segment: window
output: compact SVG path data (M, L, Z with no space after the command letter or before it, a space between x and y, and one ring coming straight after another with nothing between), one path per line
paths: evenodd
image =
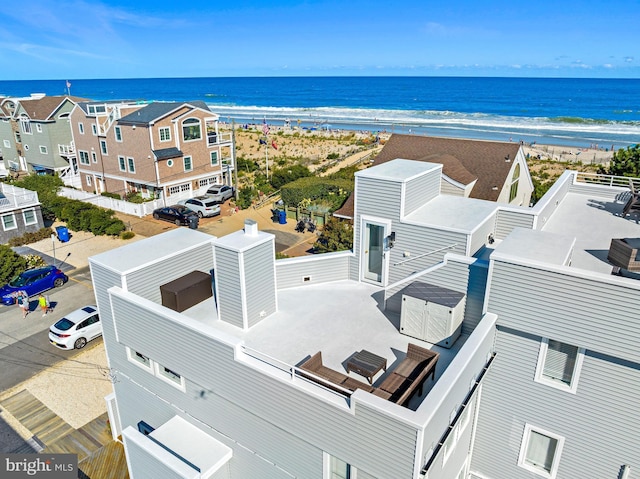
M324 477L328 479L351 479L352 475L351 466L344 461L338 458L325 453L325 472Z
M169 159L167 162L167 166L170 167L172 167L174 163L172 159Z
M47 147L42 145L40 145L39 148L41 154L47 154L48 152Z
M84 151L80 151L78 152L79 154L80 164L86 165L90 165L88 152Z
M3 140L4 147L6 148L10 148L11 144L10 145L10 141L5 139L6 140Z
M107 144L105 140L100 140L100 143L101 151L103 155L107 155L108 153L107 148Z
M128 171L131 173L135 173L135 169L134 158L129 157L128 159L127 157L128 167Z
M16 131L15 134L15 139L16 143L21 143L21 137L20 133Z
M36 224L38 221L34 210L32 209L28 209L30 210L25 210L22 212L23 214L24 223L26 226Z
M91 156L93 163L97 163L97 156L94 150L93 152L92 150L91 155Z
M211 151L210 155L211 161L211 166L217 166L218 164L218 152L216 151Z
M560 456L563 448L564 438L526 423L518 461L518 465L543 477L551 479L555 478L559 464Z
M585 350L582 348L546 338L542 338L535 377L535 381L576 394L580 371L584 357Z
M36 126L36 130L38 133L42 133L43 129L42 131L42 125L39 123L37 123Z
M159 137L161 142L171 141L171 135L170 128L168 127L162 127L160 128L159 129Z
M195 118L189 118L184 121L182 126L183 132L183 139L186 141L197 140L201 139L201 131L200 120Z
M192 164L192 160L191 156L185 156L184 159L184 171L190 171L193 169Z
M156 363L156 375L160 378L184 391L185 386L185 382L183 377L179 374L172 370L162 365Z
M84 134L85 133L84 128L84 127L83 123L79 122L81 123L78 123L78 127L79 131L80 134Z
M32 134L31 124L29 119L24 117L20 119L21 128L23 133L28 134Z
M97 136L97 125L95 124L90 125L92 126L92 134L95 136Z
M15 217L13 213L9 214L7 214L2 216L2 220L3 228L5 231L12 230L17 228Z
M122 156L118 156L119 166L120 171L126 171L126 166L125 157Z
M86 182L87 186L92 186L92 179L91 175L86 175Z
M122 142L121 126L115 126L114 128L115 138L117 142Z
M127 346L127 355L129 360L135 364L153 373L153 363L150 358L136 351L132 350Z
M511 202L517 197L518 187L520 172L520 164L516 164L514 170L514 172L512 176L512 179L510 191L509 202Z

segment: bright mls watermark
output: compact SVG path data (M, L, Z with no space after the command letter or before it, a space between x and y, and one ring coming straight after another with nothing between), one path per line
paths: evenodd
M5 479L37 478L54 479L75 479L78 477L77 468L78 459L76 454L0 454L0 478Z

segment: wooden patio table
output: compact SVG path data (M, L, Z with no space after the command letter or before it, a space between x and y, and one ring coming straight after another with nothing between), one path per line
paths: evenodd
M386 370L387 364L387 359L365 350L361 350L350 358L346 367L347 372L353 371L367 378L369 384L372 384L373 377L381 370Z

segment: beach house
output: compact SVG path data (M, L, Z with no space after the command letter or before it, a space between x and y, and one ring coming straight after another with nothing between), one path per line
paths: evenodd
M76 103L83 99L70 96L47 96L43 94L33 94L28 98L3 98L0 104L0 140L2 144L2 154L5 164L9 169L33 172L40 174L51 174L56 173L63 177L70 173L75 157L75 153L69 123L69 115Z
M20 236L28 232L35 232L44 227L42 214L37 192L14 186L0 181L0 244L6 244L12 238Z
M192 229L177 229L90 258L90 265L115 392L107 398L113 436L123 440L130 478L249 478L508 479L601 477L640 478L637 400L640 388L639 280L633 271L614 276L607 255L612 238L640 238L640 226L634 217L620 214L630 194L626 179L566 171L535 207L442 193L443 164L397 158L355 174L354 250L275 261L274 237L247 219L244 229L219 238Z
M125 196L132 193L137 193L146 198L165 198L168 203L206 191L209 185L222 182L230 183L235 161L231 134L218 132L218 115L212 113L204 102L95 102L80 102L71 114L71 128L78 155L78 165L82 190L99 193L107 192Z
M515 205L529 205L533 189L533 185L529 172L525 156L520 143L434 137L393 133L373 162L376 165L399 158L443 164L441 180L441 193L480 199ZM335 212L334 216L352 220L354 212L352 194L340 209Z

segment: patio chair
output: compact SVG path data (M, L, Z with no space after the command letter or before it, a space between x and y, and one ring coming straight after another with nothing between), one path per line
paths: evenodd
M614 265L614 274L618 274L620 268L630 271L640 271L640 258L638 253L640 248L640 238L624 238L620 239L614 238L611 242L607 258L610 263Z

